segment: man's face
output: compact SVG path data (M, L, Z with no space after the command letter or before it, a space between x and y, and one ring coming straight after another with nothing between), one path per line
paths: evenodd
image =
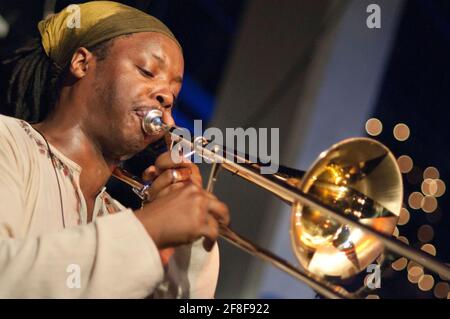
M171 113L174 101L180 92L184 67L184 63L181 50L173 40L163 34L151 32L146 32L118 38L114 40L104 60L95 62L95 70L90 74L89 81L93 81L89 88L88 113L83 121L84 129L97 144L104 156L111 160L123 160L132 156L163 136L150 136L145 134L141 126L142 117L151 109L160 109L163 113L163 121L168 125L174 124Z

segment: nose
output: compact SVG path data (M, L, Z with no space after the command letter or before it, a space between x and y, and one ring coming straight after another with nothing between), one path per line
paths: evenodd
M162 108L167 109L171 107L172 107L174 100L173 95L169 92L161 91L156 94L156 99Z

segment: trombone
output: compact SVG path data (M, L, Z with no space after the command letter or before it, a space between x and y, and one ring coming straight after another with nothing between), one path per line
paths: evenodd
M386 146L375 140L367 138L353 138L341 141L322 153L307 172L280 166L279 171L274 174L260 174L261 165L250 161L234 152L223 149L219 152L220 147L201 137L192 140L184 138L182 133L175 127L169 127L162 122L162 112L155 109L147 113L142 122L142 128L148 134L155 134L163 131L172 139L172 146L192 150L188 155L196 154L211 163L212 167L206 189L212 192L221 167L274 194L292 207L290 233L292 248L302 268L294 266L268 250L253 243L226 226L220 225L219 235L232 244L254 256L260 258L308 285L319 294L327 298L340 299L348 299L361 298L365 288L352 292L333 282L354 276L369 266L386 249L414 261L445 278L450 278L450 268L432 256L415 249L391 237L398 220L403 198L402 178L395 158ZM116 168L113 173L115 177L131 186L136 194L145 200L148 186L120 168Z

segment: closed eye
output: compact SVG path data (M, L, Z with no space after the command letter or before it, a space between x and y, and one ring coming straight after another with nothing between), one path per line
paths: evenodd
M142 75L146 77L153 78L154 76L155 75L151 72L143 68L139 67L137 67Z

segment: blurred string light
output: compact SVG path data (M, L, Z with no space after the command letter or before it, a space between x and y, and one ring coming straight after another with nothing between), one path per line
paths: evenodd
M395 139L399 141L405 141L409 138L410 134L410 130L408 126L407 125L403 123L398 123L400 124L395 125L393 132L394 136Z
M410 194L408 198L408 205L413 209L417 210L421 208L423 198L424 198L423 194L419 192L414 192Z
M443 299L447 297L448 294L449 296L450 290L450 285L446 282L440 282L438 283L437 283L433 291L436 298Z
M397 239L408 245L409 245L409 240L404 236L399 236Z
M368 120L367 119L365 126L366 132L371 136L377 136L382 132L383 128L382 122L378 119L376 118L372 118Z
M421 190L424 195L431 196L435 196L438 190L438 186L436 181L435 179L427 178L422 182L421 186Z
M395 227L393 234L394 237L397 238L398 238L399 234L399 230L398 227Z
M413 159L407 155L402 155L397 158L397 162L401 173L405 175L406 180L411 184L420 186L420 191L415 191L409 194L406 204L401 208L397 226L404 226L410 221L411 215L407 207L409 207L414 210L421 210L426 213L427 219L432 223L437 222L440 218L442 214L438 206L438 198L444 195L446 188L444 181L440 179L440 174L438 168L431 166L427 167L423 172L419 167L414 165ZM397 271L407 270L407 278L409 282L416 284L420 290L425 292L432 290L435 297L442 299L446 298L450 299L450 287L449 283L445 282L448 278L440 278L445 281L435 283L435 278L431 275L425 273L423 266L404 257L400 257L391 264L391 268ZM434 231L431 225L425 224L420 226L417 232L417 237L421 245L420 249L425 252L435 257L437 253L436 247L430 243L434 237ZM394 126L393 135L396 140L402 142L407 141L410 137L410 129L405 123L399 123ZM365 127L368 134L372 136L377 136L382 133L383 127L381 121L375 118L371 118L366 123ZM392 235L407 245L411 244L406 236L400 236L399 228L396 226ZM379 299L379 295L369 295L366 299Z
M432 196L424 196L422 199L421 203L421 207L423 211L427 213L431 213L435 211L437 207L438 204L436 198Z
M440 175L438 169L434 167L428 167L424 170L423 174L423 178L426 179L428 178L433 179L438 179Z
M394 270L399 271L404 270L407 265L408 261L405 257L401 257L392 263L391 266Z
M429 242L433 239L434 235L434 231L432 227L429 225L424 225L420 226L417 232L417 236L420 242L425 243Z
M428 291L432 289L434 285L434 277L428 274L427 275L423 275L419 280L418 285L419 289L423 291Z
M407 266L407 270L408 272L412 272L413 274L417 274L417 270L411 270L414 268L421 268L423 271L423 266L418 263L414 261L409 261Z
M397 162L399 166L401 173L407 173L411 171L413 167L413 162L410 156L406 155L400 155L402 156L398 157Z
M439 197L443 196L446 190L446 186L444 182L440 179L435 179L437 180L434 180L437 186L437 190L435 194L432 196Z
M430 244L424 244L421 248L421 250L426 252L427 253L431 255L436 256L436 247L435 249L434 245Z
M417 284L419 289L423 291L429 291L434 288L435 281L433 276L424 273L424 268L419 264L413 261L408 262L407 270L408 274L407 277L410 282L414 284ZM436 256L436 248L431 244L425 244L421 246L421 250L431 255ZM438 292L441 296L445 294L445 288L442 284Z
M409 212L405 207L401 208L400 215L397 224L401 226L407 224L409 222L410 216Z
M407 274L408 279L410 282L415 284L418 283L424 274L423 268L419 266L413 266L408 269L408 276Z

